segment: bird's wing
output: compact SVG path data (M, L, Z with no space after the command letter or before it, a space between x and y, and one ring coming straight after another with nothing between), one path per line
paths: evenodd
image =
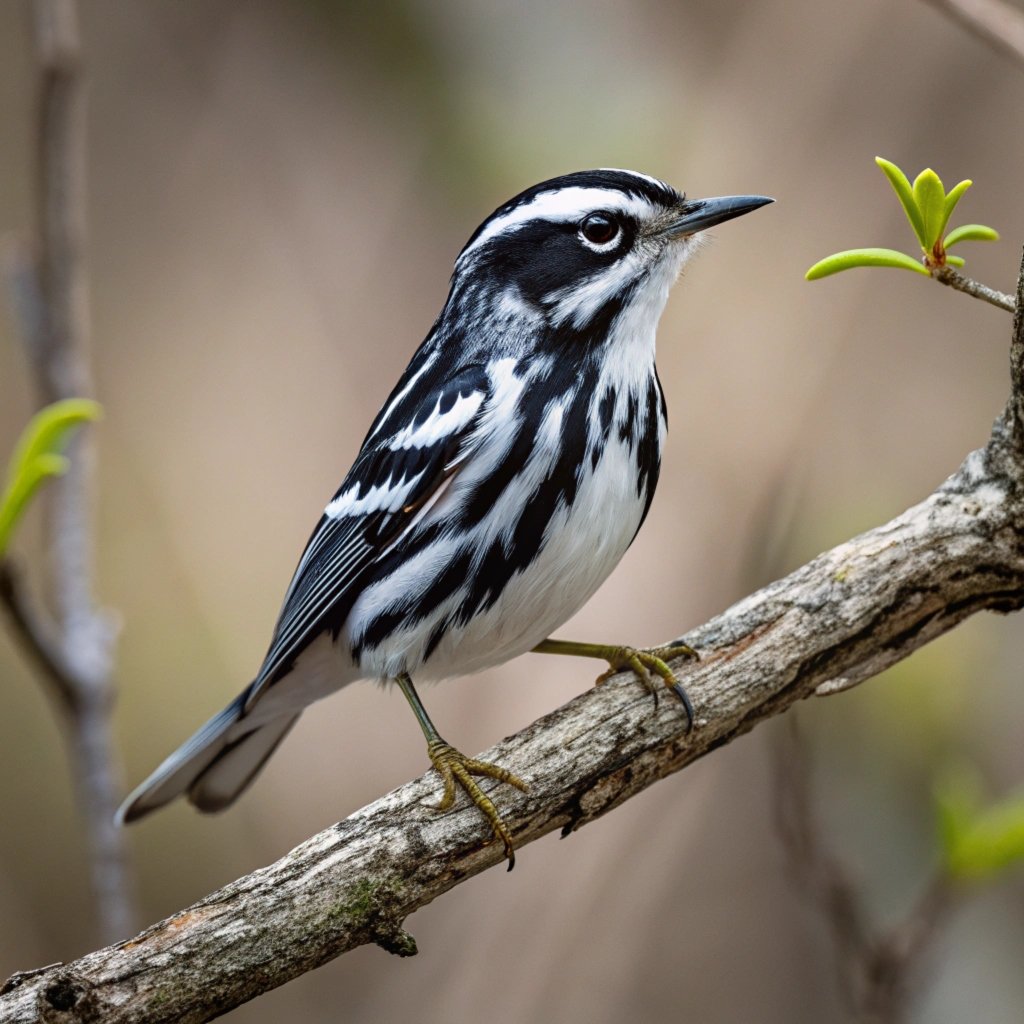
M349 473L310 538L286 594L271 644L246 704L247 709L284 673L306 646L326 628L325 619L336 620L338 605L351 604L364 569L415 526L468 455L471 438L487 398L490 383L483 367L474 365L434 382L416 381L419 399L409 413L400 417L400 425L386 430L387 422L371 432Z

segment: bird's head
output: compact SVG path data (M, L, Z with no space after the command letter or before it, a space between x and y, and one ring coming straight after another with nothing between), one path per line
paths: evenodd
M479 226L456 260L452 297L462 296L472 307L488 306L490 316L505 317L506 321L543 318L550 326L582 331L608 324L628 308L642 309L656 324L671 285L688 256L695 250L698 233L773 201L764 196L736 196L692 200L665 183L634 171L602 169L571 173L533 186L502 205Z

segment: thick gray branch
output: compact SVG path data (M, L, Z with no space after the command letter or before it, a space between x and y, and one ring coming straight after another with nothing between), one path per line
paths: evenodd
M687 737L678 703L663 698L657 708L636 680L626 675L584 694L482 755L510 768L531 783L529 795L502 786L496 797L520 847L557 828L565 835L805 697L850 686L883 670L978 610L1013 611L1024 605L1024 460L1003 417L986 449L972 453L957 472L926 500L885 525L844 543L741 602L685 637L704 657L682 670L697 711L697 725ZM468 877L504 860L480 814L466 805L441 815L424 805L439 796L437 779L429 775L400 788L301 845L276 863L242 878L127 942L91 953L80 960L12 978L0 1000L2 1022L204 1022L353 948L372 941L403 956L415 951L414 941L401 928L406 917Z

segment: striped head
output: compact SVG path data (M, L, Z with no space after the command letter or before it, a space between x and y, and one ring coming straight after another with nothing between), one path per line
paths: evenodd
M525 325L554 329L563 341L566 332L598 343L606 339L614 321L624 312L654 329L676 276L696 246L695 237L705 229L771 202L763 196L743 196L692 200L661 181L634 171L603 169L572 173L537 184L500 206L474 233L456 260L450 311L471 319L509 328L517 335Z

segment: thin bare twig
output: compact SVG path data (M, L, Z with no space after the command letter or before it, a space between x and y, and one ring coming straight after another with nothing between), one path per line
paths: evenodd
M45 496L48 597L56 619L52 629L32 610L11 567L4 569L3 598L21 637L60 697L65 710L78 801L87 831L98 931L107 942L131 933L136 917L124 837L113 821L121 786L111 728L113 648L115 633L112 617L97 607L93 595L93 488L95 456L89 431L80 431L69 444L70 466L66 474L50 486ZM89 370L87 289L83 256L85 209L85 121L75 0L32 0L31 9L38 66L38 107L36 121L37 234L32 246L7 245L9 278L40 405L93 392Z
M944 924L955 904L956 891L953 882L940 869L936 869L921 895L905 918L886 933L876 936L866 951L863 967L864 981L863 1018L872 1024L900 1024L907 1016L910 1001L926 973L928 948L938 937Z
M15 635L29 656L34 660L51 687L55 701L62 714L72 719L77 712L79 696L77 686L72 673L65 661L63 648L50 622L44 619L32 605L21 581L21 577L15 565L7 559L0 562L0 601L6 610Z
M794 881L809 900L813 901L828 924L836 949L836 967L841 986L851 1006L856 1006L860 999L859 985L851 968L861 959L868 940L868 929L860 899L850 875L840 861L826 849L811 797L809 758L796 716L791 714L777 732L773 746L775 819L776 828L788 857L788 865Z
M818 907L832 937L839 980L852 1009L865 1024L896 1024L905 1019L911 999L921 978L928 947L936 939L953 902L954 889L950 878L939 868L933 873L922 894L905 918L883 934L874 932L869 923L864 900L850 872L828 848L812 804L809 757L795 716L791 714L778 733L774 750L776 815L777 828L787 854L792 876L802 892Z
M1004 293L991 288L961 274L947 265L933 269L931 273L934 279L957 290L961 291L1011 313L1015 311L1015 302L1013 297Z
M1024 64L1024 12L1002 0L925 0L931 5L945 14L961 26L996 50L1009 56L1019 64Z

